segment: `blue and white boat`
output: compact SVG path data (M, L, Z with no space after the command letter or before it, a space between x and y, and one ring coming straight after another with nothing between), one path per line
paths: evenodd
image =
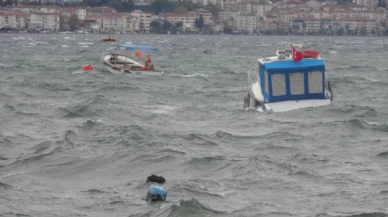
M150 57L150 52L156 52L159 50L155 47L144 45L120 44L116 47L119 49L115 51L117 52L112 52L104 55L102 58L103 63L111 73L128 73L136 75L147 75L158 76L163 75L163 71L157 70L155 69ZM142 52L147 52L147 58L144 64L140 62L141 56L143 56ZM137 60L133 57L129 56L129 52L134 52L135 56L137 56ZM125 54L120 53L119 51L124 51Z
M306 50L296 51L293 44L292 50L287 47L283 50L277 50L276 55L271 57L262 58L258 59L258 66L255 67L248 71L248 93L244 100L244 108L256 109L262 112L268 111L279 112L289 111L302 108L323 106L332 104L333 94L329 79L325 70L325 65L323 60L318 56L319 52L316 50Z

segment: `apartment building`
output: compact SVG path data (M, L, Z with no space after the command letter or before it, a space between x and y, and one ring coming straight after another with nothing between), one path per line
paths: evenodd
M130 14L133 20L132 22L134 25L133 24L134 31L145 32L149 32L150 30L150 20L151 14L147 13L144 13L144 12L140 10L136 10L130 13Z
M28 19L28 14L22 12L8 11L3 11L1 12L0 13L0 28L6 27L18 29L23 29L27 27Z
M30 19L29 29L46 29L54 31L58 31L59 29L60 17L58 13L32 13Z

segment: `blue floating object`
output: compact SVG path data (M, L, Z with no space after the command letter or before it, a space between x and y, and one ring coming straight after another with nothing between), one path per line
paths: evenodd
M165 200L167 196L167 192L163 187L155 185L151 184L153 185L150 185L149 191L147 196L152 200L150 201L163 201Z

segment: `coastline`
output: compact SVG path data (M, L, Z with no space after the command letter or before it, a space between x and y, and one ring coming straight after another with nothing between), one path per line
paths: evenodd
M0 32L0 34L28 34L45 35L49 34L54 35L56 34L61 35L86 35L90 34L95 35L174 35L189 36L195 35L212 36L212 35L216 36L223 35L244 36L255 36L259 37L268 36L303 36L301 37L306 36L327 37L386 37L388 36L382 34L378 35L377 34L371 35L372 34L364 35L352 35L354 34L348 35L340 35L332 34L334 35L312 34L254 34L232 33L215 33L211 34L205 33L195 33L189 34L185 33L175 34L169 34L147 33L91 33L87 32L83 33L71 32L54 32L40 33L36 32L20 31L13 31L11 32Z

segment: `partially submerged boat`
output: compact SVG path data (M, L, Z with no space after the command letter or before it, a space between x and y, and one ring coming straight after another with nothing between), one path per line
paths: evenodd
M143 45L119 44L118 46L119 50L127 51L126 54L121 54L119 51L110 53L104 55L102 59L104 66L112 73L128 73L136 75L147 75L158 76L163 75L163 71L158 70L154 69L154 66L151 60L150 54L148 53L144 64L141 63L140 60L142 56L142 51L152 52L156 52L159 50L153 46ZM134 51L135 55L137 56L137 60L129 56L128 51Z
M244 100L244 108L256 109L262 112L268 111L279 112L289 111L302 108L323 106L332 104L333 94L330 82L326 72L324 62L319 56L319 51L315 50L297 50L294 45L290 50L287 44L285 49L276 50L276 56L262 58L258 59L258 65L248 71L248 93Z
M101 39L104 41L116 41L116 38L112 36L105 36Z

